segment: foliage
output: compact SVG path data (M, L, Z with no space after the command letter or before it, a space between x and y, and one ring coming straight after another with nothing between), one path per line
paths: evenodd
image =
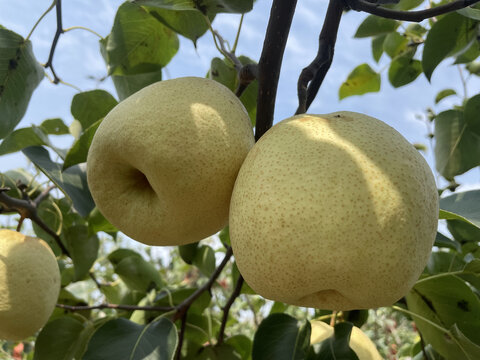
M34 220L31 231L48 242L57 256L62 278L62 285L57 308L47 324L37 336L19 343L2 342L0 359L17 352L22 359L172 359L182 343L179 359L331 359L327 347L345 355L342 359L356 359L347 343L352 323L363 328L375 341L383 356L390 359L401 357L419 359L427 352L434 359L480 359L480 189L443 196L440 215L448 228L437 234L434 249L422 276L407 296L392 307L368 312L337 313L300 308L263 299L241 280L238 270L229 255L228 227L216 236L193 245L160 250L133 245L97 211L88 189L85 170L86 155L94 133L108 111L120 101L141 88L162 79L163 69L179 51L178 35L195 42L210 29L215 18L222 13L247 13L254 5L253 0L139 0L125 2L118 9L111 32L100 40L100 50L116 89L116 95L99 89L76 94L71 102L72 123L57 118L47 119L38 126L21 127L21 121L32 95L46 72L35 58L30 40L0 26L0 155L22 152L35 166L29 169L1 169L0 186L11 188L5 194L12 198L36 199L44 194L36 209L38 216L50 231ZM379 63L382 57L388 68L388 81L395 88L410 84L423 74L429 79L438 75L438 65L446 62L472 77L480 76L479 6L474 6L416 24L368 15L355 34L359 38L371 38L373 65L361 62L339 86L339 98L380 91L382 79ZM439 89L435 104L455 95L456 105L439 113L430 109L427 121L434 131L436 169L450 184L444 195L456 188L455 177L480 166L480 94L458 96L454 89ZM213 59L206 75L235 91L239 85L234 49L225 50L222 38L214 33L221 54ZM311 318L329 320L333 317L340 323L333 336L320 347L311 347L309 339ZM255 123L258 82L252 81L240 97L251 118ZM7 227L14 228L24 220L0 201L0 213ZM402 0L388 7L397 10L411 10L423 5L423 1ZM72 144L67 150L58 147L60 136L69 136ZM241 292L231 308L225 307L234 292L237 285ZM241 65L257 63L246 56L238 56ZM226 262L222 272L213 278L223 258ZM50 63L46 67L57 77Z

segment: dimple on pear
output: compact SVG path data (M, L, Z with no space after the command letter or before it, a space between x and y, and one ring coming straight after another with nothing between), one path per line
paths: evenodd
M438 194L432 172L424 159L410 143L391 127L376 119L362 114L350 112L338 112L325 115L298 115L280 122L271 128L253 147L242 166L235 184L230 207L230 237L235 258L239 269L248 284L258 293L267 298L295 305L335 310L365 309L391 305L407 293L424 269L434 241L438 218Z
M87 165L88 184L98 209L117 228L135 240L150 245L178 245L196 242L217 232L227 224L230 199L237 173L244 159L254 143L253 131L247 112L238 98L226 87L212 80L193 77L187 77L158 82L146 87L121 102L103 120L94 137L88 154Z

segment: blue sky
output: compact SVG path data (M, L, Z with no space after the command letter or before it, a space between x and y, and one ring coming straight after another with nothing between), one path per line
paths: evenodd
M426 137L427 129L423 122L415 119L415 114L422 114L425 108L433 105L436 92L451 86L462 94L462 86L457 67L449 65L448 61L435 71L430 85L422 74L414 83L399 89L392 88L388 83L386 76L388 62L384 55L379 64L375 64L370 51L370 40L352 38L356 29L366 15L351 11L342 18L333 64L315 101L310 108L310 113L326 113L342 110L358 111L379 118L399 131L412 143L425 143L428 147L426 157L432 167L432 150ZM299 73L314 57L317 50L318 36L327 6L327 0L299 0L284 58L279 86L275 118L275 123L292 115L297 107L296 84ZM73 30L61 36L54 59L56 72L62 80L75 85L83 91L98 88L103 88L115 94L111 81L100 82L93 79L105 76L107 70L99 52L98 38L87 31ZM48 118L60 117L68 124L73 120L70 111L70 101L76 90L63 85L53 85L45 79L35 91L26 114L19 127L37 124ZM75 26L85 26L104 36L108 34L112 25L116 8L124 1L114 0L100 0L94 1L71 0L62 2L64 28ZM196 50L189 40L181 38L180 50L164 71L164 79L182 76L205 76L212 58L220 55L214 46L211 35L207 33L198 42ZM34 23L50 4L52 0L18 0L14 1L0 0L0 24L24 36L28 34ZM253 11L246 14L237 53L258 60L261 50L271 4L271 0L258 0ZM366 61L376 70L382 70L382 92L338 100L338 89L353 68ZM31 37L35 54L40 62L46 61L55 30L55 15L53 10L43 21ZM226 39L233 43L240 15L219 14L212 25ZM21 154L0 157L0 172L25 165L26 161ZM457 179L466 184L458 190L480 187L480 171L478 167ZM435 110L439 111L461 101L453 97L443 101ZM478 77L469 82L470 96L480 88Z

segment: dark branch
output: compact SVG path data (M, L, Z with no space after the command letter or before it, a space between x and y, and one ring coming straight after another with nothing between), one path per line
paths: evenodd
M378 16L391 19L415 22L419 22L427 19L470 6L480 1L480 0L459 0L435 7L423 10L415 11L402 11L385 8L373 3L368 2L364 0L344 0L351 9L357 11L363 11Z
M224 335L226 324L227 322L230 309L233 304L235 300L240 294L244 281L243 277L240 275L237 281L235 288L223 309L223 315L218 337L218 344L222 344L224 340Z
M52 44L47 62L44 66L46 68L50 68L51 71L54 77L53 83L57 85L60 81L60 79L55 72L53 65L53 58L59 37L64 32L62 22L62 17L61 0L56 0L56 11L57 27Z
M184 312L187 312L190 306L203 292L212 290L211 288L217 279L223 269L226 265L230 259L233 253L231 247L228 247L226 251L225 256L220 265L218 266L210 277L207 283L199 288L191 295L180 304L176 308L177 312L174 316L174 321L182 317Z
M273 124L274 111L275 101L283 55L296 6L297 0L292 0L288 1L282 0L274 0L272 6L263 47L258 66L258 76L259 88L257 102L257 109L255 139L258 140Z
M22 192L23 199L12 198L5 193L5 189L2 188L0 192L0 205L6 209L19 213L21 217L20 222L27 218L34 222L52 237L65 255L71 257L68 251L62 242L58 234L54 231L38 216L37 209L40 203L46 198L52 187L50 187L43 191L35 200L31 200L28 196L23 185L18 185Z
M319 48L316 56L312 63L303 69L299 78L297 87L299 104L295 114L301 114L306 112L313 101L329 69L333 59L335 45L339 26L344 7L343 2L338 0L330 0L321 32L319 38Z
M181 325L178 338L178 342L177 347L175 359L177 360L181 360L181 353L184 337L185 332L186 328L186 324L187 312L185 312L182 316L181 321Z
M97 309L108 309L125 310L132 311L136 310L151 311L170 311L175 308L170 307L158 306L143 306L133 305L115 304L111 304L105 303L103 304L95 305L89 306L91 305L82 305L76 306L61 304L56 304L56 307L70 311L94 310Z
M254 64L247 64L243 66L239 69L238 75L239 81L239 85L235 93L237 97L240 97L249 84L257 78L258 74L258 65Z

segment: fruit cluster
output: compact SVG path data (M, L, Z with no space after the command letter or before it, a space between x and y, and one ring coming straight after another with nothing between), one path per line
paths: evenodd
M131 238L149 245L179 245L193 243L212 235L229 224L232 249L239 269L246 282L259 294L267 298L295 305L336 310L364 309L390 305L406 294L421 274L433 245L438 219L438 195L433 175L426 161L398 132L379 120L354 112L341 112L324 115L297 115L275 124L256 144L248 114L240 101L229 89L212 80L188 77L154 83L121 102L105 117L94 136L87 159L88 184L97 207L110 222ZM10 230L0 230L0 338L16 340L32 335L45 324L53 310L60 289L60 275L54 255L45 242Z

